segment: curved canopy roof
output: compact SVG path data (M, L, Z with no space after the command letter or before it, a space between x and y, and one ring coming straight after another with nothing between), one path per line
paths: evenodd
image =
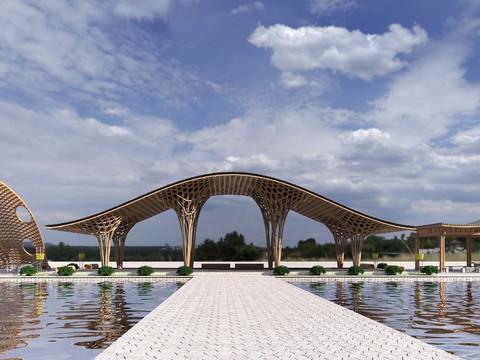
M287 207L292 211L324 224L332 230L341 228L348 232L360 232L364 234L376 234L412 230L416 227L389 222L366 215L299 186L274 178L256 174L246 173L230 172L228 173L213 173L190 178L167 185L107 210L81 219L59 224L47 225L48 229L87 234L99 234L113 224L134 224L173 208L172 204L178 203L179 199L201 198L206 201L209 197L219 195L240 195L252 197L259 205L266 202L270 203L270 208L277 206Z

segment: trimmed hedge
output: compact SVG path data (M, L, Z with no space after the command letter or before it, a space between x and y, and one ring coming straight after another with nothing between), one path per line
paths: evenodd
M385 274L388 275L393 275L402 274L403 270L401 267L394 265L390 265L386 267L385 268Z
M182 266L178 268L177 267L176 273L177 275L182 276L187 276L192 274L193 272L192 268L188 266Z
M29 265L21 268L19 272L20 275L30 276L34 275L38 272L36 268L30 265Z
M326 274L326 271L324 267L319 265L318 266L314 266L310 269L309 274L312 275L321 275Z
M387 263L379 263L377 266L378 269L384 269L388 266Z
M103 266L99 268L97 272L97 275L102 276L111 276L115 271L112 267L108 266Z
M144 265L146 266L141 266L141 267L137 269L137 275L142 276L149 276L153 274L154 272L153 268L150 266Z
M422 266L421 273L428 275L437 274L439 273L438 267L430 265L428 265L423 267Z
M290 272L289 268L286 266L282 266L282 265L275 268L274 267L273 273L274 275L283 276L289 274Z
M350 275L359 275L364 273L364 269L360 266L352 266L348 269L347 274Z
M63 266L58 269L57 274L60 276L72 276L75 272L75 267L71 265L66 265L68 266Z

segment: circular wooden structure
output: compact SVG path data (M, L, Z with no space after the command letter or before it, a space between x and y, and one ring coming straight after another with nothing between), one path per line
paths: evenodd
M176 212L180 225L182 240L184 263L188 266L193 266L197 224L202 207L210 197L221 195L239 195L251 197L259 207L264 221L267 255L269 267L278 266L281 261L283 230L288 213L292 211L324 224L332 232L336 245L338 266L342 267L346 243L351 240L354 265L360 263L362 245L365 237L374 234L414 230L412 226L398 224L378 219L349 208L306 189L288 182L257 174L230 172L208 174L190 178L165 186L105 211L80 219L61 224L47 225L48 229L93 235L97 237L100 248L102 265L109 265L111 241L113 241L116 258L117 267L122 268L124 245L128 233L135 224L170 209Z
M2 182L0 182L0 268L4 268L9 265L32 264L38 260L45 266L48 266L48 262L45 256L45 246L39 228L31 211L25 203L15 191ZM36 254L31 254L24 249L24 241L29 241L36 250ZM37 258L38 255L44 255L39 257Z

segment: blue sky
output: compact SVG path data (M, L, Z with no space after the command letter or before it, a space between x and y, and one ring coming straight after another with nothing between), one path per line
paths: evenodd
M290 181L360 211L390 221L413 225L437 222L468 223L480 219L479 169L480 165L480 70L478 64L480 32L480 5L470 1L384 1L326 0L294 1L109 0L105 1L4 1L0 2L0 179L14 189L32 209L46 242L96 244L96 238L44 230L43 225L72 220L99 212L167 184L188 177L219 171L242 171L258 173ZM263 244L263 225L259 210L250 198L224 196L210 199L199 218L198 241L208 238L217 239L233 229L245 234L247 241ZM171 211L137 225L129 234L128 244L181 244L178 222ZM285 245L295 245L298 240L313 237L322 243L333 239L324 226L290 213L285 230Z

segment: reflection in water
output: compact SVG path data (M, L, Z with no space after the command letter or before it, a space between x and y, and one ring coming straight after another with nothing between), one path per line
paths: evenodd
M366 316L463 358L480 359L480 302L474 299L480 299L480 282L419 282L351 283L337 282L339 283L303 284L298 284L298 286Z
M117 339L182 285L180 284L159 282L151 283L113 283L105 282L97 284L73 283L0 283L0 355L8 354L8 358L43 359L51 359L53 351L60 359L80 358L92 358Z
M47 287L45 283L41 284L25 283L13 287L5 283L0 283L1 304L0 309L0 354L4 355L7 351L28 346L29 340L39 336L38 331L41 327L39 317L43 311L43 307L47 294ZM32 332L27 335L26 332Z

